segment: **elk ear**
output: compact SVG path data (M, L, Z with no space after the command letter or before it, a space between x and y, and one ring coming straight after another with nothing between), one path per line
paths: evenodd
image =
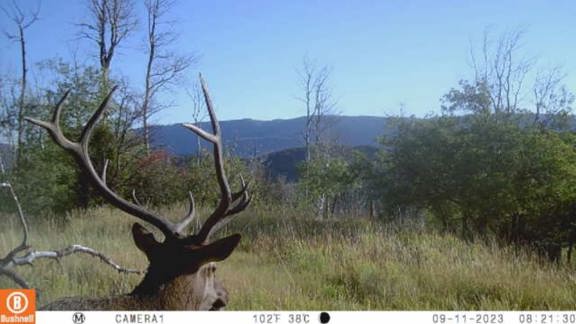
M141 225L138 223L134 223L132 227L132 232L134 241L137 247L148 256L153 251L157 248L160 244L155 238L153 234Z
M199 251L199 258L202 264L210 262L221 261L229 257L239 243L241 238L241 234L234 234L227 237L218 240L203 247Z

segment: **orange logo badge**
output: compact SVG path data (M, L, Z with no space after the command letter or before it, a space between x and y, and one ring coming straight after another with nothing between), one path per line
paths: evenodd
M31 289L0 289L0 324L7 323L28 323L35 324L35 291Z

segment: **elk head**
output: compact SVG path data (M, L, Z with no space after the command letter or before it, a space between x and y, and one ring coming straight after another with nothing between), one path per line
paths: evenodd
M70 91L65 94L57 104L50 123L26 117L26 120L47 130L54 141L74 157L79 167L106 201L125 212L158 229L164 236L163 242L156 239L153 234L138 223L133 224L132 233L135 244L147 257L149 264L145 278L129 295L140 298L153 298L159 294L170 294L159 307L166 309L193 309L216 310L225 306L228 299L227 292L215 279L215 262L224 260L233 252L240 240L240 234L234 234L215 241L210 240L210 236L248 206L251 199L248 194L248 186L243 179L240 191L232 193L224 169L222 148L223 144L220 129L205 82L200 75L203 94L209 114L213 133L207 132L193 124L182 125L213 144L214 160L217 178L220 190L220 199L216 208L209 216L196 234L188 234L187 229L196 216L193 195L189 193L189 211L179 222L175 223L145 209L133 193L133 202L124 199L108 187L106 180L107 162L98 174L89 155L89 143L94 129L107 107L115 88L109 93L89 120L82 131L78 143L65 138L60 126L60 116L63 104Z

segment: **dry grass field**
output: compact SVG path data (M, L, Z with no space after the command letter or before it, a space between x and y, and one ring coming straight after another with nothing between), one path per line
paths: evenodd
M429 310L433 309L454 310L494 310L573 309L576 304L576 277L573 270L539 262L531 255L484 243L466 243L450 235L442 235L414 227L393 227L362 220L314 221L309 217L297 216L296 210L284 212L251 208L235 221L227 231L238 231L244 235L241 245L231 257L219 265L218 275L232 295L228 310ZM37 250L58 249L73 243L92 247L104 253L125 267L143 268L146 264L143 254L136 249L129 235L133 219L111 208L99 208L83 212L72 213L59 223L35 219L31 225L31 242ZM140 279L140 275L119 273L89 256L73 254L59 262L42 260L29 267L20 267L16 270L39 290L41 304L66 295L102 296L129 292ZM0 252L4 253L17 244L21 235L13 215L2 215L4 225L0 237ZM164 210L165 214L177 216L183 211L183 205ZM9 280L0 277L0 287L15 286Z

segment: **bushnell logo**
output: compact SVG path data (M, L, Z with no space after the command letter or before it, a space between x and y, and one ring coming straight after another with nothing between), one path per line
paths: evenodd
M35 291L30 289L0 289L0 323L35 323Z

